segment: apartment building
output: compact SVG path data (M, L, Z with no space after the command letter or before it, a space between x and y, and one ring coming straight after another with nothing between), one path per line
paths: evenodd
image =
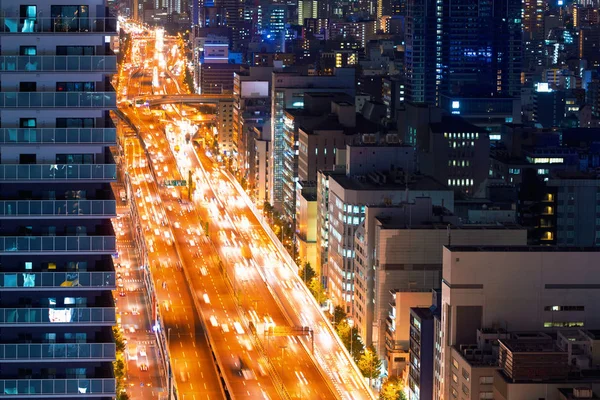
M73 399L95 398L109 400L116 396L116 384L112 364L116 355L112 328L116 323L115 305L111 291L116 289L115 273L111 256L116 252L116 240L110 219L116 216L116 204L110 185L117 178L116 167L108 146L116 146L116 131L108 112L116 107L116 94L108 78L117 71L116 57L109 48L110 37L117 35L116 20L110 17L104 0L83 0L74 5L62 2L34 0L29 2L10 1L0 2L0 154L0 216L1 222L0 245L0 392L4 398L50 398Z
M272 75L271 92L271 140L272 148L269 165L270 170L269 175L270 201L276 209L283 210L284 202L284 178L285 168L284 164L286 155L295 151L287 145L284 123L284 113L286 109L304 108L304 93L315 92L342 92L354 96L355 90L355 84L354 69L348 68L341 68L334 71L334 75L326 76L309 75L304 72L285 70L274 71Z
M600 258L600 250L595 247L525 246L453 246L445 246L443 256L442 313L441 324L442 348L437 350L441 365L440 373L435 376L436 384L441 388L436 398L452 398L452 348L477 343L477 332L484 329L531 332L536 331L551 334L558 331L600 327L600 314L598 310L596 277ZM513 392L520 395L511 396L511 391L526 387L518 379L514 380L505 372L501 375L495 374L493 398L538 398L543 390L537 385L534 392ZM534 385L536 380L527 378ZM503 383L495 382L502 377ZM581 378L587 373L580 373ZM550 398L560 398L556 395Z

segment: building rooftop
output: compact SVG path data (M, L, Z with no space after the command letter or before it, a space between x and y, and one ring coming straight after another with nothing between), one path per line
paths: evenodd
M346 190L367 191L413 190L440 191L448 191L449 189L443 184L431 177L423 175L415 176L415 179L406 184L405 182L392 179L389 179L385 181L376 182L366 177L350 177L343 174L338 175L334 174L330 175L330 179L334 180Z
M534 246L530 245L518 246L479 246L457 245L444 246L451 251L460 252L600 252L600 247L588 247L566 246Z
M600 399L592 390L591 388L558 388L558 391L567 399L592 399L590 400ZM581 391L582 390L589 391L585 397L580 395L577 391Z
M484 129L476 126L468 122L461 117L451 116L443 116L440 123L430 123L429 126L432 132L442 134L446 132L451 133L484 133L488 132Z
M433 319L435 316L440 314L440 309L437 307L432 306L430 307L412 307L410 311L412 313L422 320L424 320Z
M375 217L382 224L382 228L387 229L410 229L433 230L449 230L447 229L456 230L505 230L526 229L519 225L507 223L503 224L471 224L457 225L450 222L446 222L428 221L412 223L411 225L405 224L403 220L396 220L384 217Z

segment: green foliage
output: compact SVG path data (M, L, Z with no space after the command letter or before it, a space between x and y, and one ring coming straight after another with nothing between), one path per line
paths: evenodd
M313 278L308 285L309 289L319 304L323 304L326 300L327 298L325 290L321 282L320 282L318 278Z
M306 262L303 268L300 268L299 272L299 276L301 277L306 284L310 284L313 279L317 278L315 270L314 270L309 262Z
M342 306L335 306L333 316L333 325L336 326L341 322L346 320L347 316L347 315Z
M189 90L189 92L193 93L194 91L194 86L193 77L189 70L190 69L186 66L184 69L184 82L187 86Z
M404 385L401 379L397 377L389 377L383 382L380 393L379 398L381 400L405 400L405 396L403 390Z
M117 326L113 326L112 328L113 332L113 336L115 341L116 349L117 352L121 352L121 353L125 351L125 343L123 335L121 331Z
M369 346L360 357L357 363L357 365L365 378L374 379L379 377L382 364L382 362L377 355L375 349L371 346Z
M118 400L128 400L130 399L129 395L125 392L121 392L117 397Z

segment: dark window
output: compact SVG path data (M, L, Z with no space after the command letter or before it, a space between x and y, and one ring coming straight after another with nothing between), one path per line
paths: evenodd
M91 128L95 126L93 118L56 118L56 127L61 128Z
M35 128L36 126L36 119L34 118L20 118L20 128Z
M59 32L74 32L89 31L89 15L88 6L53 5L51 7L51 15L54 31Z
M56 154L56 164L94 164L94 154Z
M95 55L95 46L56 46L56 54L59 55Z
M56 91L61 92L81 92L94 91L95 86L95 82L56 82Z
M28 55L30 56L37 55L37 50L36 46L20 46L20 55Z
M20 154L19 157L19 163L22 164L36 164L36 154Z
M19 86L19 90L22 92L35 92L36 90L36 82L20 82Z

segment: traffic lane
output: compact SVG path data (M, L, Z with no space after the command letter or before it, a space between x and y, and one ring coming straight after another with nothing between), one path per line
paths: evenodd
M331 390L327 384L324 377L320 373L316 368L312 368L306 371L313 376L313 381L319 382L323 383L320 386L324 387L325 392L330 392ZM295 325L301 326L300 318L296 318ZM274 285L272 281L271 284L272 286L277 287L280 285L280 282L276 282ZM240 235L241 240L247 239L246 235ZM281 313L278 305L274 307ZM288 315L296 315L296 309L294 312ZM280 291L279 295L280 297L282 293ZM289 313L289 309L285 310Z
M178 378L176 373L175 380L179 379L178 383L178 387L180 393L191 394L197 394L200 396L206 395L207 397L213 396L213 398L222 396L219 385L221 385L214 371L212 378L209 376L212 369L206 368L206 374L202 371L198 368L194 368L186 370L185 380L187 381L187 376L193 377L196 380L204 379L204 381L213 382L210 388L206 387L205 393L199 391L199 387L193 389L193 384L187 387L182 386L187 382L183 380L181 374ZM177 330L179 327L179 323L182 318L174 319L168 317L174 314L169 313L166 317L166 327L176 328L177 339L173 335L173 331L171 336L174 341L170 343L171 345L169 349L175 352L175 356L185 360L185 351L181 350L184 346L184 343L189 343L189 339L181 339L181 332ZM144 195L154 194L151 191L151 185L143 178L140 187L142 190L142 198L146 199ZM158 254L169 254L164 250L166 250L160 243L156 243L156 249L161 253ZM158 261L160 262L160 258L156 257L151 253L149 257L151 261ZM174 287L179 287L175 284L175 280L169 283ZM148 207L144 199L142 202L143 207ZM204 359L210 359L210 357L205 354ZM198 347L202 348L204 346L196 346L194 341L194 347ZM208 351L208 344L205 343L206 350ZM148 226L149 222L148 220L148 224L142 224ZM170 298L171 302L174 299ZM151 234L146 236L152 236ZM155 263L151 262L151 265ZM173 275L170 276L172 279ZM187 312L185 316L187 317Z
M336 376L342 377L344 387L342 388L342 392L347 391L351 392L355 395L360 397L363 395L369 396L362 387L361 382L357 382L357 378L352 373L348 373L353 368L345 357L341 357L347 362L339 362L336 360L329 357L329 353L325 352L324 356L328 363L328 367L333 367L333 371L337 371ZM323 316L314 306L307 306L305 311L310 312L309 318L318 323L322 322ZM282 302L290 302L288 310L297 310L294 304L292 304L288 296L281 297ZM328 343L330 348L332 344L333 333L329 330L329 338L324 338L326 348ZM281 281L276 279L273 283L274 287L279 288L282 294L284 289L281 285ZM296 315L302 320L302 316L296 312L289 315ZM327 324L324 324L327 331L328 329ZM321 346L320 340L316 342ZM276 255L279 260L281 255ZM298 292L302 295L304 293Z
M310 378L313 383L313 386L321 389L321 393L326 393L325 398L329 397L330 391L327 385L324 381L322 377L313 365L312 366L306 361L311 361L309 356L305 358L302 368ZM287 327L287 322L278 306L273 302L268 302L264 310L260 311L266 311L266 314L270 314L279 326L283 325ZM287 389L291 390L295 387L297 378L294 375L290 376L281 376ZM269 298L270 294L262 282L263 286L264 286L263 293L255 293L261 298ZM288 365L294 363L288 361ZM212 233L216 229L211 229ZM316 398L320 398L317 394ZM223 246L219 244L218 247ZM305 355L302 352L301 355Z
M193 382L192 377L207 379L201 369L203 368L200 358L205 362L204 368L209 366L212 360L209 350L201 357L195 344L199 338L204 338L202 329L192 304L191 294L180 271L175 267L161 267L162 273L162 283L166 282L166 292L169 303L168 311L163 304L162 309L165 319L166 329L172 331L166 333L169 341L169 349L173 352L171 358L174 362L173 368L178 390L182 393L189 394L198 394L202 396L222 396L220 389L216 384L209 388L204 382L201 386ZM159 242L156 248L158 254L169 254L172 247ZM215 371L214 379L218 382ZM168 261L176 261L171 257Z
M232 300L226 285L222 280L216 266L202 257L203 267L208 269L208 275L204 276L198 267L198 258L194 257L189 250L184 252L185 265L191 278L191 286L198 289L197 294L201 299L203 311L205 318L215 317L217 321L216 327L207 321L207 325L212 334L217 353L221 355L221 360L225 367L233 393L237 397L259 398L263 390L272 392L270 379L262 379L258 382L244 380L240 375L240 368L237 357L241 354L248 353L250 358L258 358L257 354L250 353L245 345L234 332L233 323L239 320L235 303ZM184 241L188 237L184 232L177 232L176 240ZM222 324L227 324L228 333L223 332ZM208 302L203 299L206 293ZM183 246L189 243L183 242Z
M310 388L304 391L305 398L332 398L332 394L325 382L312 363L312 361L305 352L304 349L295 345L293 349L296 353L295 357L287 361L286 365L286 369L292 372L281 376L286 387L290 393L295 390L298 378L294 371L299 371L311 381L313 387L317 389L315 393L311 393ZM252 300L267 299L271 296L263 282L258 276L254 276L250 284L246 284L240 283L240 289L245 293L241 298L242 303L254 306L255 311L260 315L271 315L276 322L278 326L287 325L279 307L272 302L259 301L255 302ZM252 294L252 298L247 298L246 293ZM215 233L215 228L210 231Z
M244 388L236 388L234 385L232 388L236 395L239 393L242 395L248 394L246 395L253 397L261 394L259 391L249 390L249 384L243 383ZM235 347L235 343L227 344L227 349L230 356L235 360L235 355L231 354ZM186 260L182 259L183 266L193 265L193 259ZM224 303L223 305L222 299L219 299L219 295L217 291L216 296L217 300L222 300L221 301L222 308L225 308ZM183 242L181 238L175 237L175 240L181 241ZM184 241L184 247L189 243L185 242ZM167 218L169 218L168 212L167 210ZM213 294L213 303L215 297ZM176 235L175 230L174 231L174 235ZM173 218L173 216L170 217Z
M159 394L163 389L160 360L156 351L155 342L153 338L139 333L139 331L134 334L130 333L127 329L129 325L135 325L136 320L132 314L126 314L126 324L121 324L125 329L124 337L131 343L138 343L142 342L149 349L147 359L148 368L147 371L138 371L139 365L132 360L128 362L128 380L135 385L144 384L150 386L143 386L147 389L137 388L129 391L131 399L138 399L157 398ZM132 243L131 220L128 216L122 216L120 220L123 224L122 228L123 234L121 238L117 243L119 257L116 263L121 265L121 268L116 268L116 272L121 273L124 280L128 279L127 274L135 280L140 274L140 270L136 267L139 265L137 255L126 243ZM148 305L145 301L145 297L138 299L141 306L140 314L144 320L144 326L146 321ZM124 303L127 310L132 308L127 306L129 298L125 301L126 297L118 296L117 301L118 307L123 308ZM140 372L146 372L144 375Z

